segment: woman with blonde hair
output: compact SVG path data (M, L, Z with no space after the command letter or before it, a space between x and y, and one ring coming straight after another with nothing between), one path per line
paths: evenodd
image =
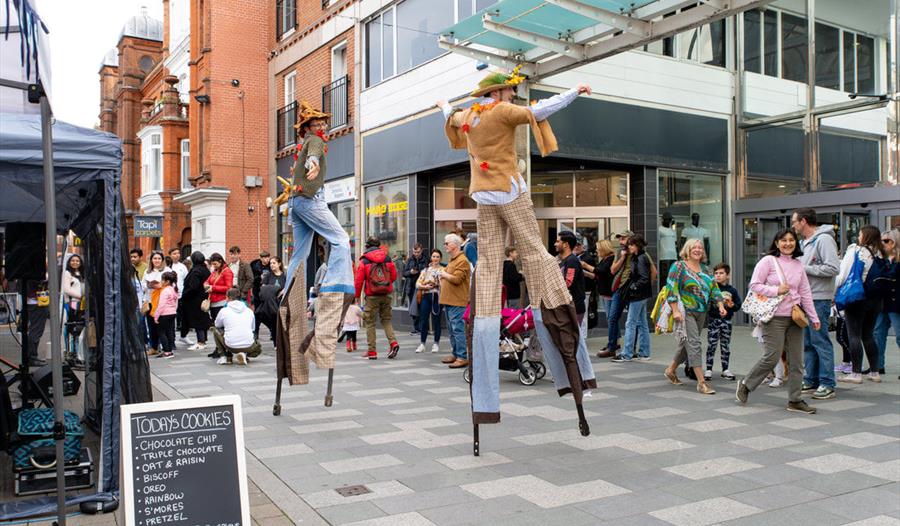
M722 318L728 314L724 306L724 298L719 289L712 272L702 263L706 258L703 240L692 238L685 242L679 254L680 260L673 264L669 270L667 280L668 294L666 301L670 304L676 324L683 325L683 333L679 334L678 348L673 360L664 373L667 379L674 385L681 385L676 372L678 367L685 362L693 369L697 380L697 390L700 394L711 395L716 391L706 382L703 374L704 360L700 335L705 321L707 311L711 302L716 303Z
M897 347L900 348L900 287L895 287L894 291L884 301L882 312L878 316L874 330L874 334L879 353L879 361L878 374L885 374L885 357L887 346L887 335L889 327L893 327ZM888 258L891 262L895 277L895 282L900 279L900 230L894 228L881 233L882 244ZM870 365L870 372L875 369Z
M582 261L582 267L584 271L593 274L596 284L597 295L602 311L608 315L610 302L612 295L612 285L613 275L611 269L615 256L615 252L611 242L607 239L602 239L596 243L598 261L597 266L592 266Z

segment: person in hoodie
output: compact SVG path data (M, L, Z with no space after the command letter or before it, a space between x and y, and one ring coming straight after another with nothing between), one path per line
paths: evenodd
M802 208L795 211L791 220L791 226L801 238L800 247L803 254L799 259L805 269L810 286L817 317L821 320L827 320L829 315L835 291L834 281L840 270L840 261L832 225L819 225L816 212L813 208ZM814 399L823 400L835 397L834 351L833 346L829 335L827 323L823 323L819 329L814 329L811 325L804 328L804 376L801 390L805 394L812 394Z
M226 291L227 305L218 312L212 332L217 346L216 352L221 355L217 363L221 365L236 363L240 365L246 365L249 357L255 357L262 351L258 342L254 337L255 319L252 311L243 300L241 291L235 286Z
M392 318L391 294L393 290L393 284L397 278L397 273L395 265L389 258L386 250L382 248L380 239L376 237L369 237L365 244L365 251L356 270L355 283L355 296L358 301L361 295L365 291L364 321L366 326L368 351L367 356L371 361L377 359L376 333L375 318L379 317L389 344L389 359L395 358L399 350L399 345L396 340L393 327L391 322Z

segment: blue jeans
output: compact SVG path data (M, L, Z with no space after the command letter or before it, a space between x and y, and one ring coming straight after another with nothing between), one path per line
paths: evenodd
M831 307L831 300L814 300L815 309L821 325L818 331L813 328L811 323L804 331L804 374L803 383L810 386L817 387L822 386L833 389L835 385L834 364L834 349L828 331L828 319Z
M647 307L647 300L637 300L629 303L628 313L626 320L624 340L624 345L620 355L625 358L631 358L636 338L639 344L638 356L645 357L650 357L650 340Z
M893 327L895 339L898 348L900 348L900 313L894 312L882 312L877 319L874 333L879 352L879 369L884 369L885 365L885 357L887 345L888 328Z
M625 306L621 296L618 291L613 294L609 303L607 312L608 326L608 350L616 350L620 347L618 346L619 334L619 319Z
M427 337L429 329L429 321L434 335L433 339L434 343L439 343L441 334L441 317L442 307L438 302L439 293L423 293L422 300L419 306L419 327L417 327L420 333L420 341L423 345L427 341Z
M294 273L302 262L306 261L310 253L314 234L322 236L330 246L326 272L318 293L330 292L355 293L350 251L349 237L330 210L324 198L324 191L320 190L312 199L299 196L292 197L289 202L289 215L293 228L293 244L294 248L287 272L287 284L291 283Z
M467 349L465 329L465 323L463 319L465 307L444 305L444 308L447 315L452 353L458 359L467 359Z

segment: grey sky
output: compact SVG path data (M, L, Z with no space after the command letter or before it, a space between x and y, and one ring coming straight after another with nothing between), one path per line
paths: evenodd
M80 126L93 127L98 123L99 105L99 69L101 61L106 52L116 46L123 24L132 16L140 14L142 6L146 6L149 16L162 20L162 2L158 0L92 0L82 1L60 0L38 0L36 7L50 30L51 68L55 116L59 119Z

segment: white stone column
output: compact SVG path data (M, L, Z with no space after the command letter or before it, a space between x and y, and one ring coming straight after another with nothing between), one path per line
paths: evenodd
M231 190L223 187L210 187L190 190L177 195L173 199L186 205L191 209L191 244L192 250L201 252L207 257L216 251L225 257L226 253L226 203Z

